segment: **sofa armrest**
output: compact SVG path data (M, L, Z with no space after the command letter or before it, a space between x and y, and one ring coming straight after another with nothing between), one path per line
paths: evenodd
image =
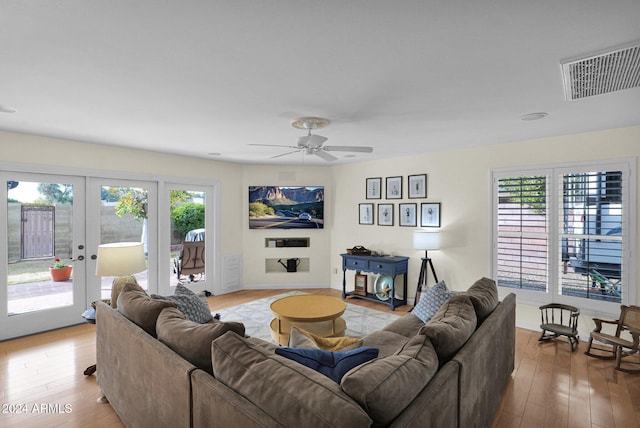
M442 366L427 385L414 400L389 426L390 428L433 427L459 427L458 420L458 386L459 366L455 361L451 361Z
M96 355L98 384L120 418L127 427L172 426L191 426L191 394L190 373L197 368L185 360L114 309L102 302L96 304Z
M193 427L216 427L225 428L234 426L243 427L260 427L273 428L282 426L265 412L244 397L220 382L203 370L195 370L191 375L192 379Z
M460 365L459 403L460 402L459 426L468 427L488 427L501 400L503 391L510 379L514 369L515 349L515 294L510 292L478 328L467 342L452 359Z

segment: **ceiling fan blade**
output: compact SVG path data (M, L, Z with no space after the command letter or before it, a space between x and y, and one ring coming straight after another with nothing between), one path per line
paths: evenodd
M296 150L292 151L281 154L274 156L271 157L271 159L282 157L287 155L299 152L299 150Z
M373 152L373 148L372 147L360 146L326 146L325 145L324 150L329 151L341 151L354 152L369 153Z
M293 148L297 148L296 146L286 145L281 145L263 144L248 144L248 145L252 146L256 146L273 147L280 147Z
M328 140L328 139L329 138L318 135L312 134L308 136L308 143L316 147L320 147L324 142Z
M334 161L338 159L338 158L328 153L323 150L317 150L313 153L317 156L327 161Z

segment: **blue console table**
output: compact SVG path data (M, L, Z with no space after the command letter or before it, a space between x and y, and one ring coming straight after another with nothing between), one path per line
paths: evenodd
M407 279L408 263L409 257L397 256L365 256L359 255L341 254L342 259L343 281L343 289L342 298L353 297L388 304L391 310L395 310L395 307L407 304ZM358 294L346 291L346 270L353 270L357 273L364 272L391 276L393 278L392 285L391 296L387 301L379 299L375 293ZM403 291L401 299L396 298L395 289L395 278L399 275L403 275Z

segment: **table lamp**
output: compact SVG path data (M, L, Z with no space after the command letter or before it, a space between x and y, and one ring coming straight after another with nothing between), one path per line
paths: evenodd
M413 245L416 250L425 250L425 255L422 259L421 269L419 275L417 292L419 293L422 289L422 286L426 284L427 274L427 264L428 264L434 277L436 284L438 280L431 258L428 257L428 250L436 250L440 249L440 232L431 232L423 230L418 230L413 232Z
M144 246L142 242L121 242L117 243L103 244L98 246L97 256L96 273L97 276L114 276L111 294L111 306L116 309L118 295L125 284L132 282L137 284L135 277L131 274L141 272L147 269L144 251Z

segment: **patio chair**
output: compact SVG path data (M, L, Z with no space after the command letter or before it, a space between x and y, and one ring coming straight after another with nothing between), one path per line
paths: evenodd
M197 274L203 275L205 271L205 241L197 241L193 242L185 241L182 245L182 250L180 256L176 258L174 270L179 281L181 280L183 275L188 275L191 282L194 281L196 273Z
M594 357L604 359L616 359L616 369L623 372L630 373L640 373L640 362L634 356L635 362L625 358L637 353L639 349L640 337L640 306L631 306L621 305L621 312L618 320L605 320L594 318L596 328L591 333L587 349L585 354ZM614 334L608 334L602 332L603 323L617 326ZM594 340L604 346L597 346L593 344ZM629 368L637 366L639 368Z
M555 303L551 303L539 307L541 314L541 322L540 327L542 331L539 341L551 340L561 336L567 336L570 345L572 353L578 348L579 340L577 328L578 320L580 313L579 309L573 306Z

